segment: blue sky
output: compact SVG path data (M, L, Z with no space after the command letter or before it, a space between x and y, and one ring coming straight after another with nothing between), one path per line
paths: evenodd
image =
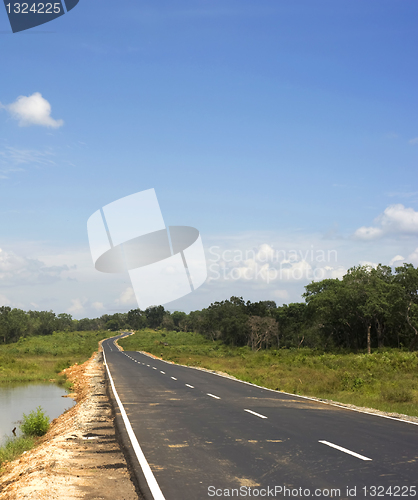
M208 281L194 293L165 307L189 311L238 294L249 300L299 301L316 268L323 269L313 277L340 277L349 267L367 262L400 265L404 260L418 265L418 153L417 90L418 5L415 0L286 1L280 0L109 1L81 0L77 7L59 19L24 32L12 34L5 11L0 11L0 57L2 72L0 88L0 302L17 307L54 310L83 317L135 308L128 275L104 275L95 271L90 257L86 228L87 218L99 208L124 196L154 187L167 225L189 225L200 229L210 268ZM24 100L19 115L15 108L20 96L32 97L38 93L51 108L28 122ZM305 252L337 250L337 260L322 262ZM272 280L277 268L310 271L299 278L288 274ZM240 279L239 270L261 268L252 279ZM217 267L235 272L236 279L218 278Z

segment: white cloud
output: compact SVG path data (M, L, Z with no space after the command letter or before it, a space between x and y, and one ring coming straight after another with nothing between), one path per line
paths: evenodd
M259 250L256 255L256 260L260 262L267 262L268 260L272 260L274 257L274 251L272 247L270 245L266 244L261 244Z
M258 287L273 287L273 283L281 282L287 285L298 282L309 282L334 277L340 277L347 268L325 265L331 263L335 263L337 258L337 250L315 248L314 245L310 244L298 249L286 246L279 250L273 245L264 243L245 250L239 248L220 251L220 246L212 247L208 252L216 258L209 259L209 274L208 283L219 282L252 283Z
M403 256L401 255L395 255L389 262L389 266L393 266L396 263L400 263L405 261Z
M133 305L137 304L136 299L133 288L131 287L127 287L121 294L119 298L115 301L117 305Z
M18 255L13 252L6 252L0 248L0 279L3 286L33 285L46 284L52 283L63 279L62 273L69 270L68 265L46 266L45 263L38 259L29 258Z
M381 229L374 227L367 227L363 226L356 230L354 234L355 238L367 240L370 240L378 238L383 235L383 231Z
M376 220L381 223L383 230L388 232L418 234L418 212L415 212L414 209L405 207L401 204L395 204L397 205L392 205L385 209L384 213Z
M374 262L361 260L359 263L361 266L365 266L376 269L378 265L379 264Z
M51 104L38 92L36 92L29 96L20 96L12 103L8 105L2 105L10 114L12 118L18 121L19 126L25 126L36 125L54 128L60 128L64 123L62 119L56 120L51 117Z
M361 227L355 231L354 236L358 239L369 240L376 239L384 235L391 234L418 235L418 213L411 208L407 208L401 204L394 204L386 208L383 213L378 216L375 220L377 226L373 227Z
M334 267L330 266L324 266L326 267L322 268L325 272L324 279L342 279L343 277L347 272L347 268L343 266Z
M103 310L104 308L104 306L102 302L96 302L92 303L92 308L98 311Z
M408 257L407 262L413 264L414 266L418 266L418 246Z
M283 300L288 299L289 295L289 294L287 290L283 290L277 289L278 290L274 290L271 295L275 298L281 299Z
M67 310L68 313L73 314L78 314L83 311L84 311L84 306L86 302L86 299L81 299L77 298L71 300L71 305Z
M409 139L409 143L412 145L414 145L418 144L418 137L417 137L415 138L414 138L410 140Z

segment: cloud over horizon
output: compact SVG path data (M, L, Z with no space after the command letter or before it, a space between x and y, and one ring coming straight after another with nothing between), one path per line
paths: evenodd
M367 240L372 240L377 239L385 235L418 235L418 213L412 208L407 208L401 204L394 204L387 207L374 221L377 226L369 226L371 227L362 226L355 231L354 236L356 239Z
M18 255L13 252L6 252L0 248L0 279L3 286L12 287L22 285L30 285L49 284L63 279L61 273L70 269L67 265L51 266L46 266L43 262L38 259L29 258Z

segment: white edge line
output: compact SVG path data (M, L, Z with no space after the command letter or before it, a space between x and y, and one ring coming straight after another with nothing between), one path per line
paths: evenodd
M134 433L132 427L122 403L118 395L108 366L106 360L105 351L103 350L104 361L112 388L112 390L118 405L125 425L126 430L130 439L134 450L145 477L152 494L155 500L166 500L155 478L142 450Z
M213 398L217 399L221 399L221 398L217 396L210 393L207 393L207 395Z
M364 456L335 444L323 440L319 440L319 442L328 446L336 449L348 454L365 461L370 461L373 459Z
M261 418L266 419L269 417L262 415L258 413L248 409L244 409L244 411L245 411Z
M415 422L401 418L393 417L363 410L358 408L351 408L335 402L323 401L318 398L310 397L276 390L257 385L246 381L241 380L231 376L226 376L215 372L211 370L202 368L179 364L161 359L160 361L173 365L180 366L206 372L207 373L238 382L279 394L284 394L317 402L323 404L338 407L347 410L378 417L389 419L396 421L414 425L418 425L418 422ZM151 358L153 357L144 351L136 351Z

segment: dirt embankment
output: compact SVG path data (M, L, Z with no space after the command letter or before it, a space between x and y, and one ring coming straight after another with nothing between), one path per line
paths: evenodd
M106 394L104 367L101 353L96 353L83 365L76 365L66 370L67 377L74 383L74 392L71 396L78 402L75 406L53 421L50 429L37 448L25 453L22 457L8 464L5 472L0 478L0 500L69 500L73 499L138 500L138 495L131 480L127 465L116 438L111 407Z

